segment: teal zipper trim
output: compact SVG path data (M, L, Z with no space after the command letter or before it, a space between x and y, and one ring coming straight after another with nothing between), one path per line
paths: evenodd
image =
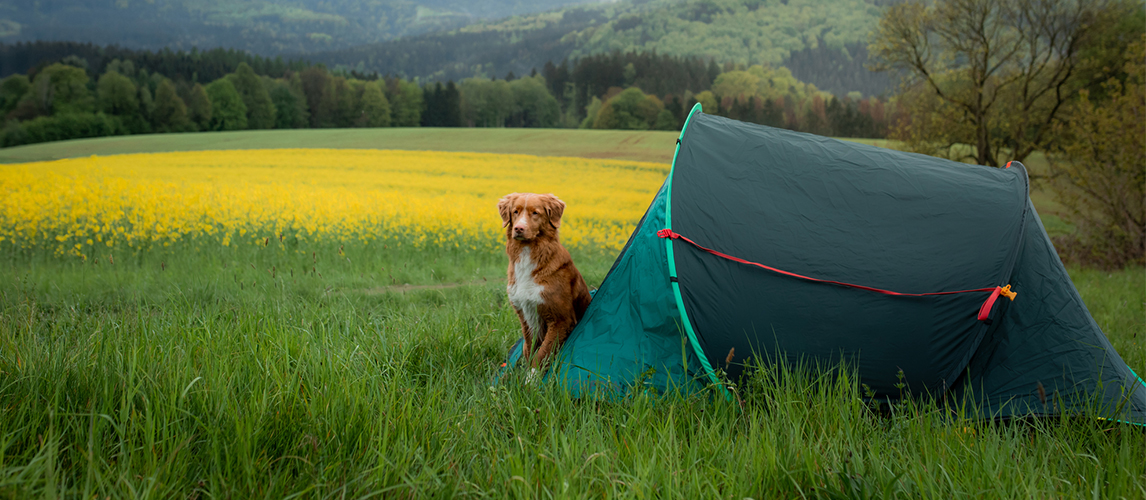
M707 375L712 383L720 388L727 400L732 400L732 395L717 376L703 350L693 329L684 306L679 284L675 279L670 279L677 308L691 345ZM674 153L666 190L665 229L671 229L672 183L677 157L681 148L684 135L694 114L702 111L701 103L696 103L690 112L682 128ZM670 278L677 278L673 248L672 238L665 238L666 252Z

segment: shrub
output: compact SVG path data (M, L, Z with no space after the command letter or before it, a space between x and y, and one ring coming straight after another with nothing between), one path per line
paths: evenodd
M0 143L4 147L70 139L119 135L127 133L119 118L100 113L66 113L47 117L40 117L18 124L10 122L0 134Z

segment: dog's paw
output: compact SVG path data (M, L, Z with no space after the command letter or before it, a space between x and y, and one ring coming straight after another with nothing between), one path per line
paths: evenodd
M526 377L526 382L529 384L537 384L540 380L540 371L535 368L530 368L530 369Z

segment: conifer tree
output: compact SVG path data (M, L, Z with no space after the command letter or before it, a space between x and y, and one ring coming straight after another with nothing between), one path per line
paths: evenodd
M448 127L459 127L462 125L461 110L461 96L456 84L451 79L447 84L441 97L442 103L442 121L441 126Z
M333 127L335 122L335 99L331 75L322 66L315 66L302 71L300 75L301 86L309 109L310 126L314 128Z

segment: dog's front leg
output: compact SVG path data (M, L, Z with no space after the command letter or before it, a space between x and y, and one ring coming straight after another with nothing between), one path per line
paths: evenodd
M533 352L533 335L522 311L515 306L514 309L518 316L522 328L523 344L522 359L530 359Z
M531 361L531 368L538 370L544 370L547 366L549 359L566 339L572 330L573 322L566 320L559 320L547 322L545 335Z

